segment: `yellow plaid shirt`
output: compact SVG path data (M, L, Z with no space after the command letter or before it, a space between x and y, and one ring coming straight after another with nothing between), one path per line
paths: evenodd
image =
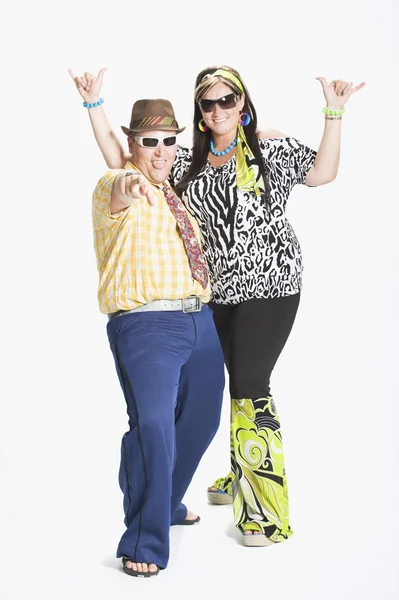
M177 222L170 209L160 188L153 186L159 200L155 206L150 206L146 198L135 200L131 206L116 215L110 215L110 205L113 183L119 170L110 170L100 179L93 193L92 213L94 234L94 244L99 274L98 299L101 312L106 314L121 310L129 310L158 299L181 299L193 295L200 296L203 302L208 302L210 295L209 286L205 291L199 283L193 279L183 241L177 229ZM200 239L199 227L193 217L188 215L198 239ZM135 168L131 163L127 163L125 170Z

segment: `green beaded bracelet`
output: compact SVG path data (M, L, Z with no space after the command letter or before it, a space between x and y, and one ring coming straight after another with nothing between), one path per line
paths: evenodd
M333 115L331 116L338 115L342 115L345 113L345 109L339 110L331 110L327 108L323 108L322 111L324 114L329 115Z

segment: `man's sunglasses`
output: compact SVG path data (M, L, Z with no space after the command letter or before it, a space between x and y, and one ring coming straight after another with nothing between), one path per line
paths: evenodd
M133 138L141 147L148 148L157 148L160 143L167 147L172 146L176 144L177 136L172 136L163 138L151 137L143 137L133 136Z
M203 112L207 113L212 112L217 104L220 108L225 109L231 109L235 107L239 98L236 94L232 93L215 100L211 99L202 99L198 101L200 107Z

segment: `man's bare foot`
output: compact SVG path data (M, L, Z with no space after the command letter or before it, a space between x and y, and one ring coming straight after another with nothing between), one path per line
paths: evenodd
M189 510L187 511L187 515L185 519L186 520L191 520L189 521L196 520L198 517L198 515Z
M251 530L247 530L242 533L245 535L262 535L264 534L260 531Z
M158 568L156 564L150 563L151 564L143 563L138 563L130 561L126 561L125 566L127 569L131 569L136 572L141 573L154 573L158 571Z

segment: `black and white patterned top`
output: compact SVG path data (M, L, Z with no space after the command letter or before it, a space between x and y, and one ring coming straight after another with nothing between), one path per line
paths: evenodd
M242 192L236 188L236 160L235 155L221 167L212 167L208 161L204 169L188 187L182 199L190 212L197 220L201 230L204 252L210 272L212 300L221 304L236 304L249 299L293 295L301 289L303 268L300 246L293 229L285 215L286 204L293 185L305 183L306 175L316 159L316 152L293 138L277 139L260 139L259 143L269 174L271 212L267 211L264 201L251 192ZM172 169L171 178L175 184L189 168L191 158L190 151L180 146Z

